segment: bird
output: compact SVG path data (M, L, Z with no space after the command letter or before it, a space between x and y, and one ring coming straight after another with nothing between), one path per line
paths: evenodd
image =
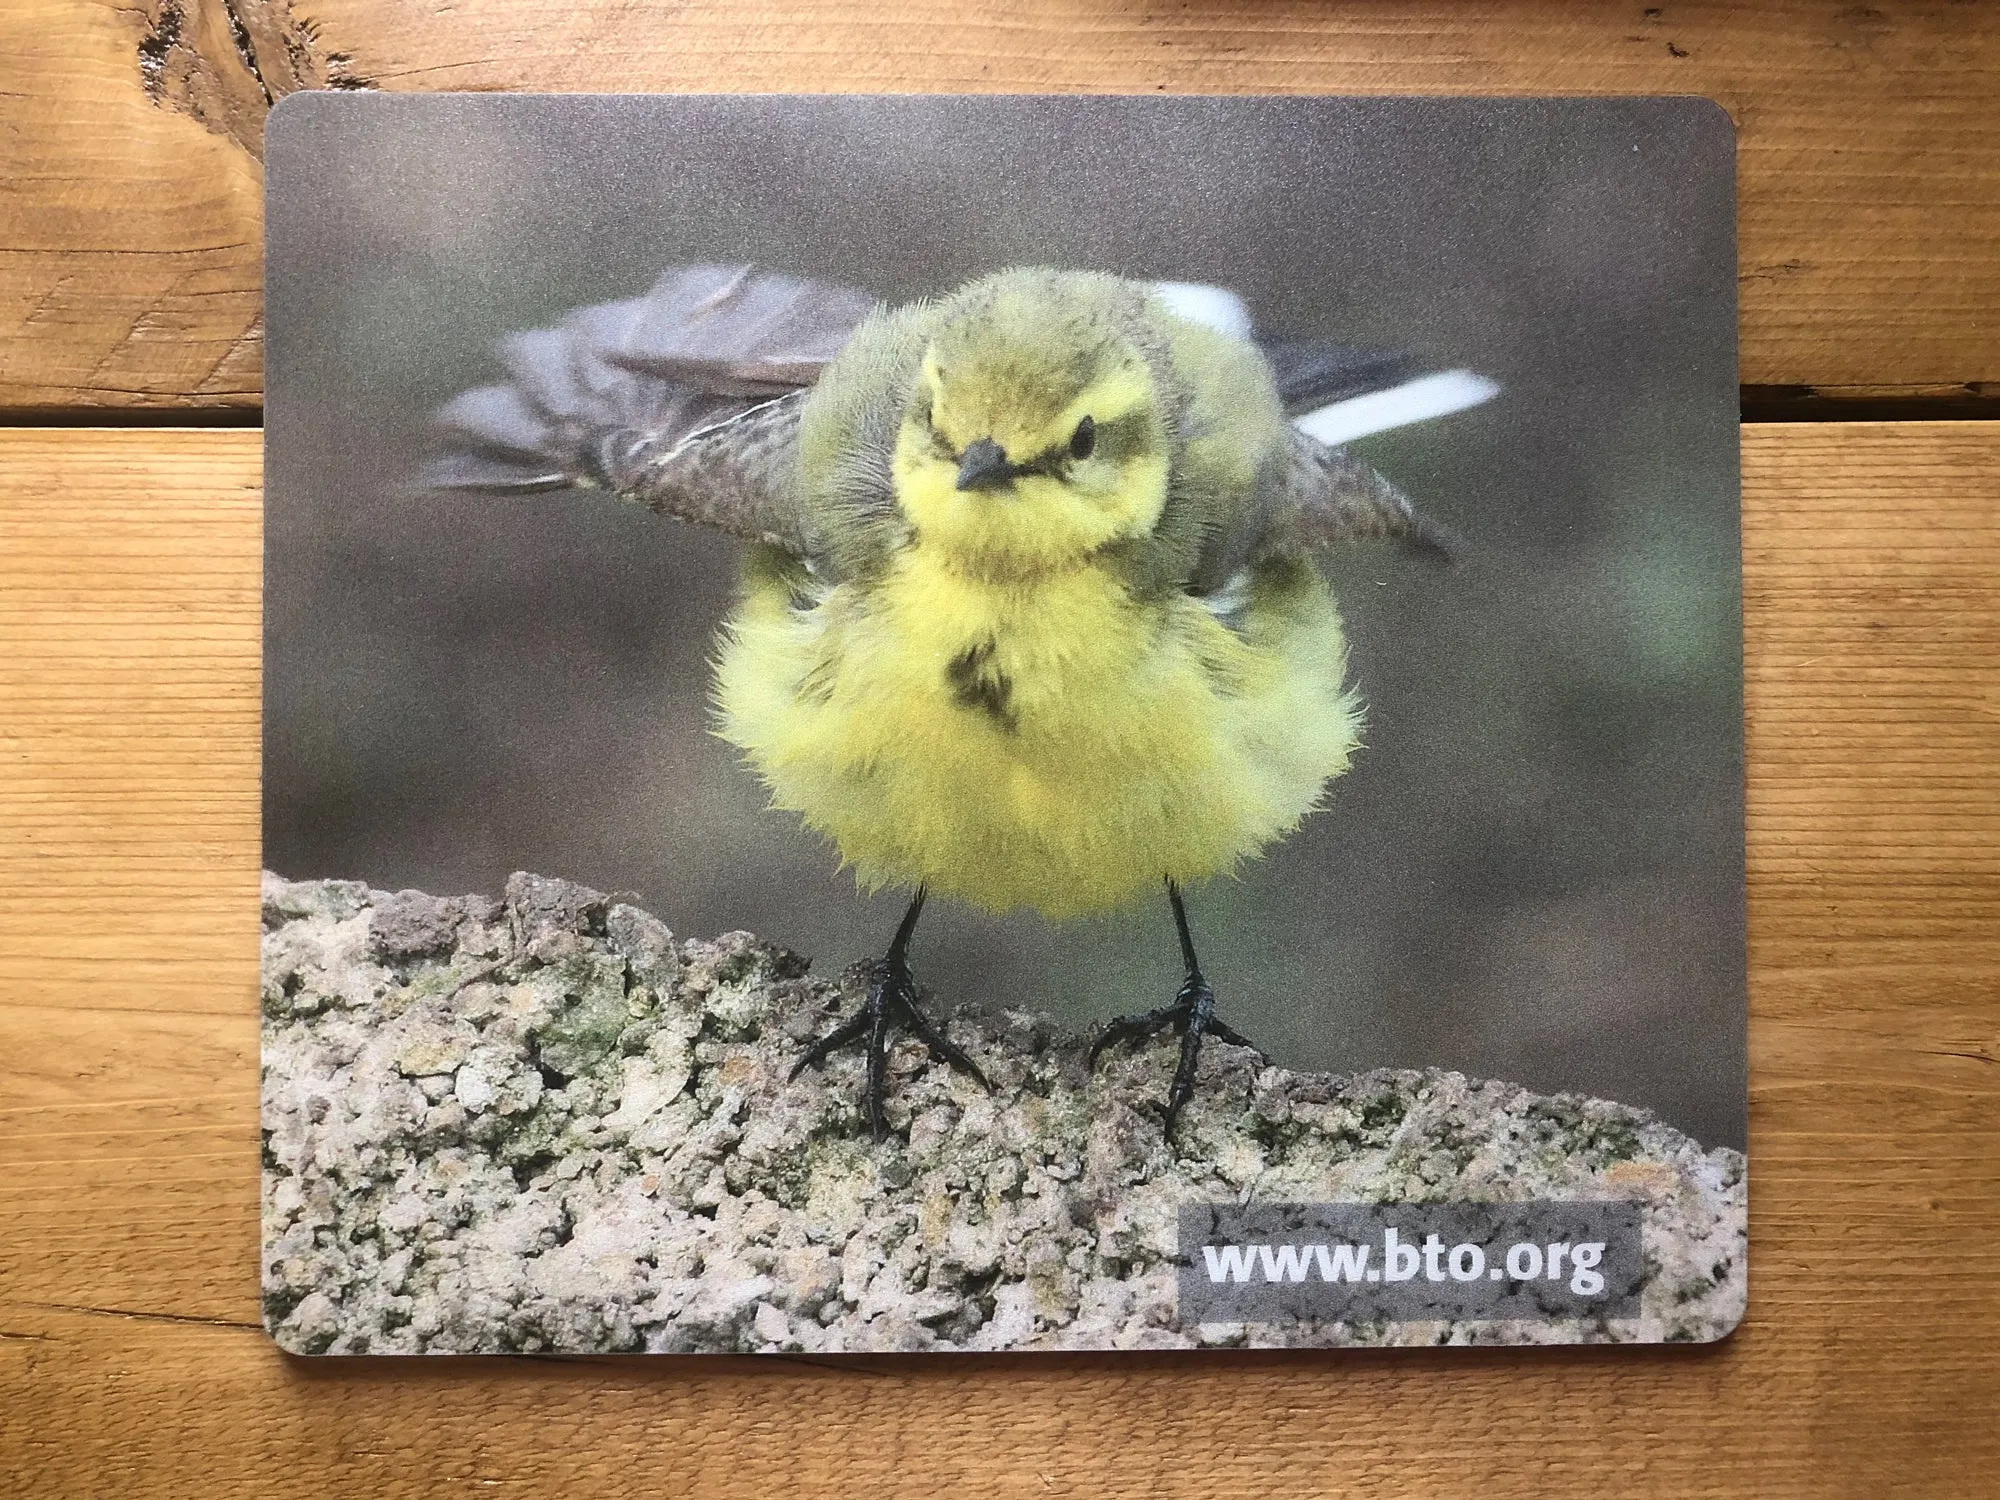
M501 343L506 380L461 393L436 414L441 446L425 474L430 489L524 496L592 488L745 541L736 607L720 628L712 689L715 732L738 749L779 808L828 839L863 888L909 891L908 906L854 1013L803 1049L792 1076L858 1044L866 1056L865 1115L877 1140L885 1135L888 1051L900 1031L988 1090L986 1072L924 1011L909 952L926 900L942 896L991 912L1027 907L1057 920L1124 907L1163 887L1175 922L1184 979L1168 1002L1106 1023L1087 1059L1172 1031L1180 1040L1161 1125L1170 1144L1194 1091L1204 1040L1261 1050L1222 1020L1191 931L1185 892L1259 854L1318 808L1359 747L1363 720L1339 609L1320 561L1348 543L1382 538L1448 560L1455 542L1391 481L1341 446L1354 435L1475 405L1498 387L1465 369L1412 377L1408 359L1316 341L1260 341L1241 298L1225 289L1059 267L1005 266L938 295L892 306L854 288L750 264L670 267L644 296L590 306Z

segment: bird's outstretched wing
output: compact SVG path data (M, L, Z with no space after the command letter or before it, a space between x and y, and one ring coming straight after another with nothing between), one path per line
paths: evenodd
M1261 534L1248 559L1252 562L1288 552L1329 550L1351 541L1384 539L1398 541L1439 561L1452 561L1457 551L1456 541L1444 527L1423 517L1400 489L1371 466L1293 426L1269 505L1262 519Z
M1208 600L1235 600L1255 566L1278 559L1331 552L1355 541L1388 540L1399 542L1439 562L1454 562L1460 548L1448 530L1422 516L1399 488L1369 464L1292 426L1285 430L1285 444L1249 504L1206 535L1185 589Z
M1257 335L1241 297L1221 287L1161 282L1154 291L1175 314L1256 344L1269 365L1289 424L1286 446L1256 501L1207 538L1189 586L1200 594L1227 593L1245 565L1288 553L1326 551L1353 540L1395 539L1443 561L1453 558L1456 545L1447 530L1421 516L1403 493L1383 475L1339 448L1353 439L1477 406L1499 393L1497 383L1466 369L1425 372L1406 354L1312 340L1274 340Z
M1494 383L1465 370L1412 376L1413 363L1405 356L1316 343L1262 343L1289 420L1282 446L1251 502L1207 535L1187 587L1200 596L1229 596L1246 568L1277 557L1329 552L1353 541L1394 540L1439 561L1452 561L1460 549L1447 529L1421 515L1407 496L1383 474L1337 445L1349 439L1427 419L1481 403L1499 391Z
M464 392L436 415L445 448L423 475L428 487L500 495L534 494L578 487L600 487L666 515L778 545L804 556L809 547L796 471L796 435L803 394L874 307L873 298L844 287L743 267L698 265L669 270L644 297L580 308L554 327L511 335L500 347L508 382Z
M1497 384L1466 369L1424 372L1405 354L1300 340L1262 344L1292 426L1273 494L1260 519L1262 536L1251 551L1252 559L1292 550L1323 551L1353 540L1390 539L1447 562L1457 546L1447 530L1423 517L1394 483L1338 446L1353 439L1477 406L1499 393Z

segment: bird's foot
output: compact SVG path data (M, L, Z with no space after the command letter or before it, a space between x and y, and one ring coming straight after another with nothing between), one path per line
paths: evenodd
M899 1029L919 1038L935 1058L969 1075L990 1094L992 1086L975 1062L917 1008L918 990L907 964L894 954L872 965L866 998L857 1014L814 1042L790 1071L791 1080L836 1051L858 1041L864 1044L867 1062L866 1108L874 1138L879 1141L886 1135L884 1103L888 1055L892 1033Z
M1263 1050L1215 1016L1213 990L1198 970L1191 970L1172 1003L1149 1011L1112 1020L1093 1043L1088 1058L1088 1069L1094 1071L1100 1055L1111 1046L1144 1041L1171 1027L1181 1038L1179 1057L1170 1087L1164 1125L1164 1136L1173 1145L1180 1113L1193 1095L1202 1040L1209 1035L1229 1045L1247 1048L1265 1059Z

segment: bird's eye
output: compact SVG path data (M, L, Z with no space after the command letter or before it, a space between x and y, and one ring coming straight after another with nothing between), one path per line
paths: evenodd
M1069 443L1069 451L1072 458L1080 460L1086 459L1092 454L1095 444L1095 425L1092 417L1086 414L1075 428Z

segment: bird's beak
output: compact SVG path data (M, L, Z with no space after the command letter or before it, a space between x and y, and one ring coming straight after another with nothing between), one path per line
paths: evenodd
M1011 481L1016 472L1004 449L990 438L982 438L969 445L963 452L955 486L961 491L994 489Z

